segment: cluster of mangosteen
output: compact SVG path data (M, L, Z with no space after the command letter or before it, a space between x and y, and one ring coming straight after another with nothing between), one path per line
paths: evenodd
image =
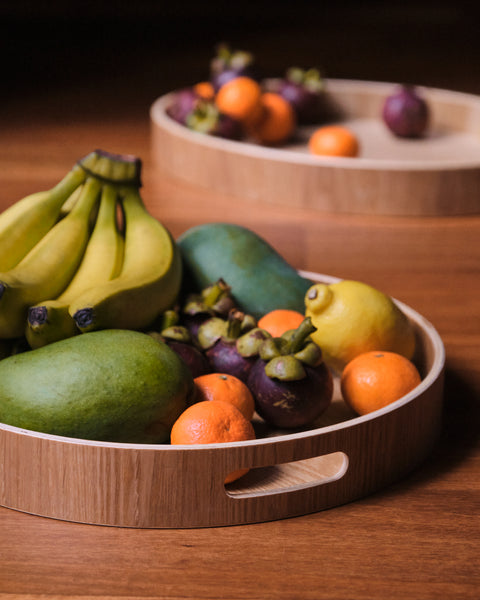
M239 122L230 116L221 112L214 102L214 96L222 86L237 77L246 76L259 82L265 91L275 92L289 102L294 110L297 125L313 125L335 120L340 117L337 107L331 102L326 93L326 82L317 68L304 69L296 67L289 67L282 78L268 79L260 77L255 66L254 57L251 53L241 50L231 51L227 44L221 44L210 64L210 71L208 81L176 91L171 105L167 109L167 114L174 120L192 130L228 139L239 140L244 137L244 131ZM430 106L413 85L399 85L384 101L380 117L393 135L400 138L421 138L426 132L430 123ZM206 85L210 88L210 94L205 95L201 90Z
M211 372L224 373L235 376L248 386L254 398L257 412L267 424L284 429L295 429L310 424L329 407L333 395L333 379L330 371L323 361L320 347L312 341L310 335L315 329L309 317L305 318L298 328L286 332L280 337L273 337L266 331L258 327L254 317L243 312L237 307L230 288L224 280L220 279L197 294L189 294L181 307L164 313L156 331L151 331L150 335L170 346L186 363L194 378Z
M192 130L228 139L239 140L245 135L239 122L230 116L221 112L215 104L214 96L223 85L238 77L248 77L260 83L263 89L280 95L293 107L296 117L296 122L300 125L316 124L325 119L327 110L324 91L325 85L323 77L317 68L303 69L296 67L288 68L283 77L276 79L261 78L256 68L253 53L241 50L231 50L227 44L220 44L217 49L217 53L210 63L210 71L208 81L176 91L172 102L167 109L167 114L174 120ZM210 93L202 93L207 85Z

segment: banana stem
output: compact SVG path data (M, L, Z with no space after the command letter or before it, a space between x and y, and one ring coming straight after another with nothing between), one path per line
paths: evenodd
M78 161L78 165L88 174L99 178L110 183L125 185L141 186L141 171L142 163L140 159L132 155L124 155L116 154L101 150L95 150L82 159Z

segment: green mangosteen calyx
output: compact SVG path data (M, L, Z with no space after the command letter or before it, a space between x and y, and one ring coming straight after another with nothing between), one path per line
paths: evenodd
M242 356L253 356L257 354L260 345L266 338L269 334L263 330L257 327L256 321L253 316L244 313L233 308L229 313L227 319L217 317L213 317L204 322L199 329L198 334L198 340L201 347L205 350L210 348L220 340L236 346L238 353Z
M320 347L311 340L310 334L317 330L308 316L297 329L288 331L280 337L267 339L260 345L259 356L265 363L265 372L268 377L278 379L282 381L294 381L304 379L307 375L304 366L317 367L322 361L322 353Z
M193 340L191 335L187 328L179 324L180 319L179 318L178 311L174 309L171 309L166 311L162 314L157 328L158 330L148 332L150 336L160 341L165 341L169 340L181 342L188 344L193 344Z
M187 297L183 310L186 315L193 316L200 314L207 314L212 316L216 316L220 315L227 316L234 306L234 301L231 294L231 287L221 278L197 294L192 294Z

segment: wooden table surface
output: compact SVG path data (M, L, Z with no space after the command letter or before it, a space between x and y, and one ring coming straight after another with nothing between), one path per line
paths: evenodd
M206 529L164 530L121 529L63 522L0 508L0 598L117 599L121 598L268 599L477 599L480 590L479 497L480 451L478 445L480 378L480 216L409 218L325 214L252 204L241 198L228 198L175 181L151 162L148 108L158 95L199 78L211 49L206 43L197 50L177 44L168 53L148 54L156 47L151 38L133 60L122 45L117 45L118 64L105 43L87 52L85 61L80 46L66 60L48 63L56 51L45 43L30 82L9 70L0 108L0 200L2 208L31 192L53 185L81 157L96 148L135 154L144 159L143 195L148 205L176 236L194 224L221 219L247 225L266 238L297 268L366 281L410 305L435 325L446 347L445 415L441 439L426 463L406 478L372 496L327 511L269 523ZM331 66L331 77L400 80L408 73L417 82L474 93L480 92L479 74L463 60L467 54L479 58L478 47L467 34L453 49L426 53L420 62L401 52L394 70L387 69L379 51L364 43L360 48L369 59L368 66L352 57L353 45L344 47L330 31L331 52L300 36L293 57L299 61L315 48ZM267 38L250 33L249 45L269 58L268 66L287 61L285 47L281 59L272 51L274 41L281 45L287 38L284 28ZM436 13L439 20L452 17L453 4L445 3L450 12ZM24 67L34 53L33 46L19 58ZM377 44L387 42L386 32L373 38ZM98 49L101 67L91 68ZM444 30L437 22L437 38Z

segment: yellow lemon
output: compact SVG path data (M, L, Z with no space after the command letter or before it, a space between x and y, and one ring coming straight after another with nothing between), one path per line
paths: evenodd
M313 324L317 329L311 336L315 343L321 347L325 361L334 371L341 372L344 366L358 355L368 351L377 350L395 352L411 359L415 349L415 335L412 325L406 316L388 295L365 283L349 280L344 280L331 284L317 283L307 291L305 298L306 316L311 318Z

